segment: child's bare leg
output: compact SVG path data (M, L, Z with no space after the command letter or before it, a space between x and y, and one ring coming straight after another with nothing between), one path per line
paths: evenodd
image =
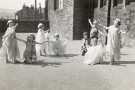
M6 53L5 60L6 58L6 63L9 63L8 56Z
M44 53L46 57L47 56L46 49L44 49Z
M40 52L40 56L42 56L43 55L41 49Z
M26 57L24 63L29 64L31 63L31 58L30 57Z
M110 57L110 64L113 65L114 63L114 56L112 54Z

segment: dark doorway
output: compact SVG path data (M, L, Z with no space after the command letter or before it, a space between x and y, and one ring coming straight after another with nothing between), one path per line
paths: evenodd
M94 14L93 16L94 12L94 8L93 10L94 6L94 0L74 0L74 9L73 24L73 40L80 40L82 37L82 33L84 32L88 32L89 34L90 30L90 27L88 22L88 18L93 18Z

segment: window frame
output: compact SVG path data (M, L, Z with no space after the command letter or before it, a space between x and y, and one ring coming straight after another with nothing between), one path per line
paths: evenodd
M64 7L64 0L54 0L54 10L62 10Z

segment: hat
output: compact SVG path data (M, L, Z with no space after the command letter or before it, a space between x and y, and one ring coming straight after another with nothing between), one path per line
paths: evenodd
M7 25L10 23L14 23L13 20L8 20Z
M34 41L35 39L35 35L34 34L30 34L30 36Z
M43 23L39 23L38 26L38 28L40 28L44 26L44 24Z
M114 19L119 22L122 21L118 18Z
M59 34L57 33L54 34L55 37L59 37Z
M117 21L120 26L121 24L121 20L118 18L116 18L115 21Z
M87 32L83 32L83 35L88 35L88 33Z
M93 20L93 24L96 24L98 22L95 20Z

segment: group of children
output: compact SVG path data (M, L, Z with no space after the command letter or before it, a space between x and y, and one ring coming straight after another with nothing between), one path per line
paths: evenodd
M5 51L6 52L5 57L7 62L17 63L20 57L19 49L17 41L20 41L25 43L26 45L23 56L24 60L24 63L30 63L34 62L38 60L40 56L45 56L50 55L63 56L65 53L65 48L67 44L67 40L63 41L60 39L60 35L57 33L55 33L51 39L50 30L48 30L44 31L44 24L40 23L38 26L38 31L36 35L36 37L33 33L28 36L26 41L16 37L16 31L17 23L15 26L15 23L11 20L9 20L7 24L8 24L9 27L8 27L6 32L5 33L2 38L2 46L0 50L0 53ZM121 39L120 35L124 32L121 30L120 29L120 19L116 18L114 21L114 24L108 27L98 24L96 20L93 21L93 24L89 18L89 22L91 26L90 39L88 37L88 33L86 32L83 33L83 37L81 51L82 56L86 56L85 57L84 63L87 64L91 64L91 65L103 62L104 55L105 57L107 52L108 53L110 62L110 64L114 64L114 62L120 59L120 48L121 42L120 44ZM99 38L99 34L103 36L107 37L107 45L104 44L106 43L100 42L102 43L98 44ZM105 29L104 31L102 30L97 29L97 24L101 26ZM107 31L108 33L105 32Z
M114 21L114 24L108 27L104 26L100 24L99 25L95 19L93 22L93 24L89 18L89 22L91 26L90 39L88 39L88 35L85 31L83 34L83 41L82 45L81 50L82 55L86 57L85 58L84 63L87 64L93 65L98 63L102 63L104 59L106 59L108 54L108 56L110 61L110 64L115 64L116 62L114 61L118 61L120 59L121 37L121 33L127 33L124 31L120 30L120 26L121 24L120 19L116 18ZM99 34L105 38L107 37L107 44L106 46L104 42L99 42L101 43L97 44L99 40L98 41L99 37L98 39ZM97 28L97 24L104 28L105 30L103 31L102 29L102 31L98 29ZM88 43L89 42L91 43Z
M85 55L87 52L87 48L91 46L96 46L97 45L99 40L98 41L99 37L99 34L102 34L103 36L102 32L97 29L97 22L95 19L92 24L92 21L90 19L88 20L91 27L90 36L90 38L88 38L88 33L86 32L83 33L82 46L81 48L82 52L82 56L86 56Z
M54 36L53 34L53 38L49 37L51 36L50 34L50 30L46 30L45 32L44 28L44 24L40 23L38 26L38 31L36 35L32 34L31 33L28 37L27 35L27 40L24 40L20 38L16 37L16 31L15 31L18 24L15 25L14 21L10 20L9 19L8 23L7 23L9 27L8 27L6 32L5 33L2 38L2 47L0 49L0 53L4 53L5 51L6 62L9 63L7 62L13 63L17 63L19 61L20 57L19 47L17 42L19 41L25 43L26 46L23 54L24 63L25 63L29 64L37 61L38 59L39 61L40 56L55 55L60 56L65 54L65 48L66 46L62 40L60 40L60 37L58 33L57 32Z

